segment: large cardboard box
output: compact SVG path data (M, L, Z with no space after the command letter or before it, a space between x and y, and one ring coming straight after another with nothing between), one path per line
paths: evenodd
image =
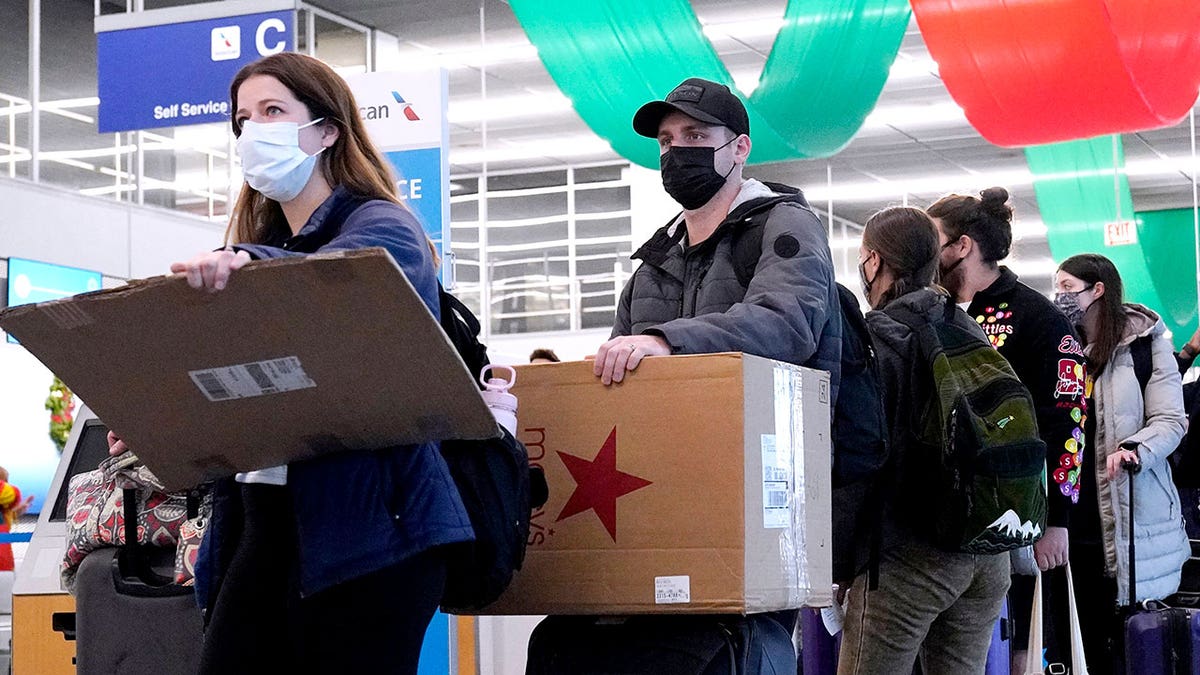
M208 478L277 465L326 453L449 438L493 437L498 429L472 378L438 324L389 254L381 248L254 262L234 273L227 289L214 293L191 289L180 275L133 281L127 286L45 303L9 308L0 314L0 325L55 373L110 427L119 434L169 489L187 487Z
M519 437L529 447L531 462L545 469L550 488L550 501L534 515L526 561L511 587L485 614L749 613L831 603L829 374L741 354L648 358L620 384L606 387L592 373L592 363L580 362L527 366L518 369Z

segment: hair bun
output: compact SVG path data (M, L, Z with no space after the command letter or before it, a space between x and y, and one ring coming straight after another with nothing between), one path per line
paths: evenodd
M992 187L983 190L980 194L982 202L986 205L990 206L994 204L1003 204L1007 202L1009 198L1009 193L1004 187Z
M993 218L1003 221L1010 221L1014 210L1007 204L1009 197L1009 193L1004 187L992 187L983 190L980 194L981 200L981 204L983 211Z

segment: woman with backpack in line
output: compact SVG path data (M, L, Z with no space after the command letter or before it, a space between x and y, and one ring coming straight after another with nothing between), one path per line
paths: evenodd
M473 538L470 521L436 443L339 453L217 481L213 515L196 569L197 599L207 612L201 673L315 672L415 673L424 633L440 601L446 577L446 561L439 547ZM415 217L398 200L393 172L367 135L349 85L326 64L298 53L280 53L244 66L231 83L232 127L246 180L233 210L227 237L231 246L171 266L195 288L214 293L237 281L237 270L250 260L380 246L387 249L436 318L439 314L436 253ZM293 330L307 330L301 320Z
M1080 625L1090 672L1096 675L1113 672L1115 652L1122 646L1115 611L1119 605L1129 604L1129 479L1120 467L1123 460L1139 463L1142 469L1133 476L1135 493L1136 600L1164 598L1177 590L1189 547L1181 515L1180 497L1173 483L1168 455L1175 450L1187 429L1179 371L1162 319L1144 306L1123 302L1123 282L1112 261L1098 254L1082 254L1068 258L1059 266L1055 279L1055 303L1080 330L1089 367L1084 391L1088 398L1080 507L1072 517L1070 558L1078 593ZM1136 340L1149 340L1153 370L1143 390L1136 373L1132 348Z
M930 505L918 497L926 446L918 446L916 425L935 391L914 330L908 326L913 315L929 323L944 320L951 298L933 284L938 265L938 233L928 216L918 208L894 207L877 212L866 222L859 254L859 269L863 288L872 311L865 315L877 355L890 437L888 477L882 477L878 504L866 506L879 517L877 587L871 589L870 532L860 532L858 573L848 593L842 645L839 660L838 675L887 675L910 672L919 655L925 675L983 673L992 630L1009 584L1009 553L986 555L950 552L934 546L929 533ZM958 308L951 308L951 321L986 345L986 339L976 323Z
M1069 470L1082 439L1084 356L1072 325L1044 295L1020 282L1015 273L998 263L1008 257L1012 241L1012 207L1008 204L1009 192L1000 186L983 190L979 196L951 194L938 200L926 210L939 230L941 284L955 296L955 300L981 327L994 347L1010 364L1021 382L1029 389L1036 407L1038 432L1046 446L1046 460L1049 489L1046 534L1032 546L1032 560L1043 572L1066 565L1068 560L1070 515L1079 498L1078 472ZM1068 644L1067 584L1065 571L1043 574L1043 597L1047 615L1045 641L1049 663L1070 663L1069 654L1060 653L1057 644ZM1014 623L1012 673L1019 674L1024 666L1036 571L1027 563L1023 570L1017 555L1009 596Z

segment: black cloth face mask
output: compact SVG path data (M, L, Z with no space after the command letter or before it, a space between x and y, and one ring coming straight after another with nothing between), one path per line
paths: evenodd
M660 155L661 177L665 191L686 210L697 209L710 201L724 185L736 164L723 176L715 170L715 152L735 141L737 137L716 148L704 147L673 146Z

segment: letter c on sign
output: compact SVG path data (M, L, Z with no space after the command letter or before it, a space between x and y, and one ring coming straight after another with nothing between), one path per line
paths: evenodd
M273 30L277 33L283 34L286 28L283 22L277 18L272 18L264 21L260 24L256 31L256 45L258 53L263 56L275 54L284 51L286 44L286 39L277 39L273 45L269 46L265 42L267 30Z

